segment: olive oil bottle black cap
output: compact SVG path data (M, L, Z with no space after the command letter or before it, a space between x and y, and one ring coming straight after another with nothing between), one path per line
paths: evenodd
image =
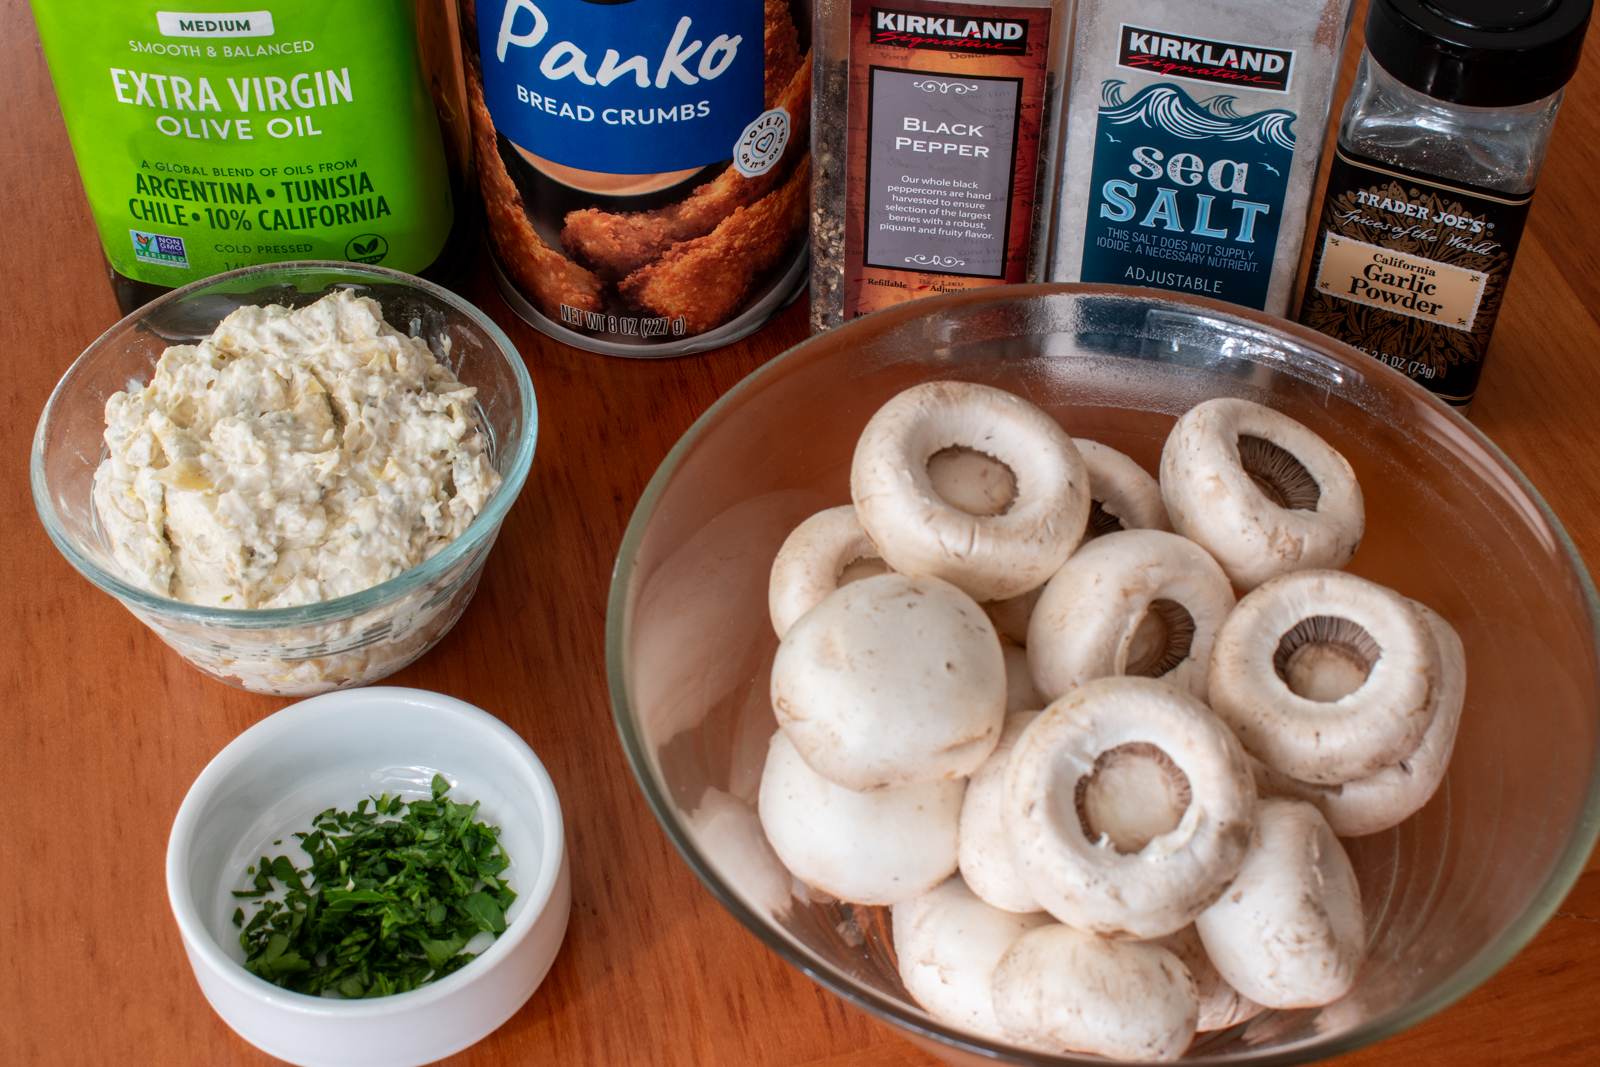
M1366 25L1367 48L1383 69L1403 83L1435 99L1469 107L1510 107L1543 99L1565 86L1577 69L1594 0L1373 0Z

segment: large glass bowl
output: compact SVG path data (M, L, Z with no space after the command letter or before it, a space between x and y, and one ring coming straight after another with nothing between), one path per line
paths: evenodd
M422 279L381 268L329 261L263 265L220 275L164 295L113 325L73 363L48 400L33 441L30 478L36 507L50 538L70 563L97 587L112 595L190 663L220 680L260 693L303 695L368 683L397 671L428 650L454 625L470 600L503 518L520 491L530 468L537 431L533 386L517 350L494 323L470 303ZM90 498L94 472L103 458L106 399L132 382L146 382L165 348L202 340L233 309L248 304L308 305L338 287L378 300L390 325L425 340L463 383L473 388L501 484L463 534L426 561L369 590L327 601L292 608L243 610L196 606L160 596L127 580L109 550Z
M1467 704L1450 775L1428 808L1397 829L1349 842L1370 926L1370 954L1352 994L1325 1009L1270 1013L1232 1030L1201 1036L1189 1054L1198 1063L1295 1063L1349 1051L1395 1033L1444 1008L1490 976L1530 940L1574 883L1600 829L1600 668L1596 655L1596 593L1566 534L1532 487L1479 431L1404 378L1344 346L1284 322L1202 301L1103 287L1061 286L985 290L905 304L807 341L755 373L708 411L677 444L649 485L627 530L614 576L608 616L608 668L617 726L641 787L669 836L717 899L766 944L818 983L902 1030L952 1063L1056 1064L1100 1061L1043 1056L980 1040L931 1020L908 997L897 976L884 910L804 900L765 844L752 806L774 720L768 701L769 667L776 645L766 609L767 570L785 534L810 513L849 501L848 472L855 438L872 412L900 389L933 379L966 379L1015 391L1054 413L1075 436L1097 439L1129 453L1153 470L1173 417L1205 398L1236 395L1268 404L1312 426L1351 460L1366 494L1368 534L1351 569L1432 605L1461 630L1471 664Z

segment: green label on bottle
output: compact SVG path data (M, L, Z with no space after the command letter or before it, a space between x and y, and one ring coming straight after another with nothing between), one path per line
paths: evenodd
M419 62L412 5L398 0L253 0L205 0L203 11L173 11L149 2L74 3L34 0L34 12L73 148L106 256L119 275L169 287L240 266L290 259L345 259L415 272L431 264L444 246L454 217L438 125Z

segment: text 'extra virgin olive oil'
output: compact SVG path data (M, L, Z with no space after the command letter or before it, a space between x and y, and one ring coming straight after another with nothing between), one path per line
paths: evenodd
M347 260L436 275L457 261L456 216L439 124L420 61L414 6L397 0L249 0L207 0L200 11L172 10L171 2L38 2L33 12L120 307L125 313L166 290L238 267L285 260Z

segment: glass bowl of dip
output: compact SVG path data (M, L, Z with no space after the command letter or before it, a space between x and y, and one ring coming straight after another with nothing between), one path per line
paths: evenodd
M537 423L533 386L520 356L506 335L480 310L449 291L413 276L377 267L331 262L269 264L223 274L164 295L112 326L71 365L47 402L34 438L29 469L36 508L51 540L73 566L99 588L113 596L189 662L211 676L248 690L279 695L305 695L369 683L401 669L433 646L456 623L470 600L502 521L524 484L534 453ZM275 303L295 307L310 304L338 287L378 301L386 321L402 333L422 338L461 382L477 390L475 401L489 457L502 482L461 534L423 562L379 584L349 595L294 607L243 610L197 605L161 596L130 580L113 556L92 500L94 474L105 454L105 403L112 394L147 381L166 347L203 340L234 308Z
M1290 1064L1337 1056L1394 1035L1458 1001L1525 947L1573 886L1600 831L1600 660L1596 592L1569 538L1532 486L1479 430L1405 378L1352 349L1302 327L1208 301L1110 287L1045 286L982 290L907 303L808 340L758 370L706 412L676 445L645 490L621 545L608 608L608 673L617 729L642 791L671 840L717 900L770 949L810 978L952 1064L1105 1064L1093 1056L1048 1056L977 1037L929 1017L908 995L898 975L886 910L817 898L793 881L765 841L754 804L770 737L776 728L768 691L776 641L767 610L768 573L779 544L811 513L849 502L851 453L870 414L903 388L940 378L980 382L1021 394L1059 418L1070 433L1120 448L1153 472L1174 417L1208 397L1243 396L1283 411L1324 436L1352 462L1366 497L1367 535L1349 569L1429 604L1458 628L1469 656L1466 705L1448 777L1427 807L1394 830L1346 841L1361 887L1370 948L1352 993L1323 1009L1271 1012L1227 1030L1199 1035L1186 1057L1202 1064Z

